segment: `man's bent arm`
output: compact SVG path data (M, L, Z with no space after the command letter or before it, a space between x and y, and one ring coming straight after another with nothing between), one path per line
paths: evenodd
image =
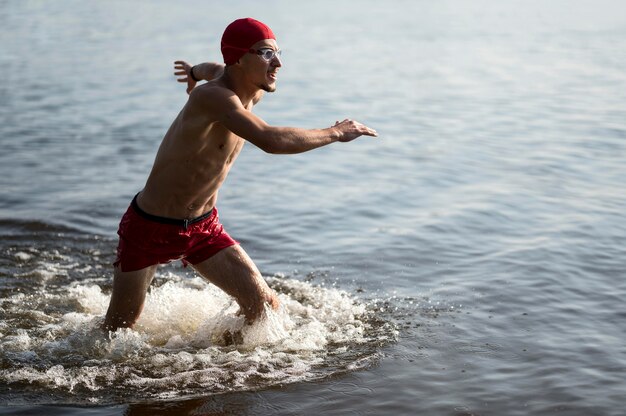
M224 71L225 66L223 64L215 63L202 63L192 67L187 61L175 61L175 75L179 77L177 81L183 83L187 83L187 87L186 91L189 95L196 85L197 82L201 80L210 80L221 76Z
M217 78L223 74L225 66L224 64L215 63L209 62L205 62L193 66L193 75L196 79L201 80L205 80L209 81L213 79Z

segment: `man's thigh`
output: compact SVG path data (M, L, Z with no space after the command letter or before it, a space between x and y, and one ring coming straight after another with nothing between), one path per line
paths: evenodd
M244 250L240 245L233 245L222 250L213 256L193 266L204 278L241 302L244 301L247 305L250 302L254 303L259 301L259 296L264 297L271 292L261 274L256 266Z

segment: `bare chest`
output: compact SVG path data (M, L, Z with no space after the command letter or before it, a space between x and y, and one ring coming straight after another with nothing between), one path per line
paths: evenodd
M245 142L245 141L220 125L213 125L204 140L205 144L202 149L207 153L203 156L205 157L211 158L226 165L231 165L235 160L241 151Z

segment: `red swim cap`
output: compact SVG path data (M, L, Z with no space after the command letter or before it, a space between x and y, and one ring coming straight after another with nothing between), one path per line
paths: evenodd
M221 40L221 49L225 64L230 65L236 63L253 45L259 41L267 39L276 39L271 29L263 23L257 20L250 18L245 18L236 20L227 26Z

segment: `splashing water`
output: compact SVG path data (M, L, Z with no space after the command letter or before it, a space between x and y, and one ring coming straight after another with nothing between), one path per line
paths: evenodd
M263 317L252 325L246 325L234 300L218 289L199 278L184 278L172 272L158 278L165 283L151 288L142 316L133 330L123 329L107 334L98 329L109 302L109 294L102 291L96 280L70 281L68 285L55 287L46 284L54 275L63 274L63 267L57 264L44 269L38 278L44 284L30 292L13 294L1 300L0 347L2 361L0 380L14 391L54 392L56 396L71 396L73 401L105 402L126 397L167 397L264 388L268 386L314 379L369 366L381 356L381 346L394 340L397 334L393 324L379 320L367 305L336 288L327 288L280 276L268 277L268 283L277 291L282 307L276 312L267 307ZM27 252L19 255L22 260L27 261Z

